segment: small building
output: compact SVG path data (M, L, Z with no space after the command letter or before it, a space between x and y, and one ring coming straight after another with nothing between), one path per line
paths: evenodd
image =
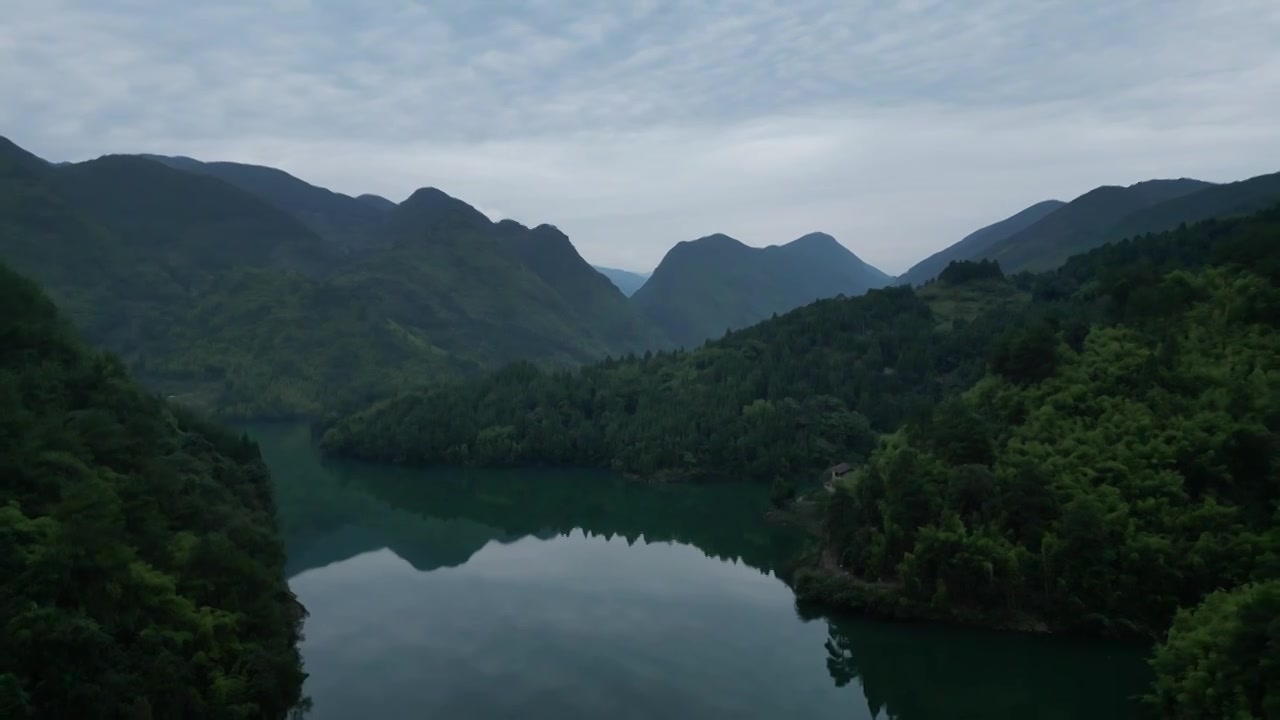
M847 463L841 463L831 468L830 472L832 480L841 478L850 472L853 468L851 464Z

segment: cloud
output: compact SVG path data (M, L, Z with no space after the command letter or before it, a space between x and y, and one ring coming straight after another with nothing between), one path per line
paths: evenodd
M873 1L768 0L529 2L453 2L300 0L165 3L158 0L9 0L0 39L0 132L50 159L84 159L108 152L160 152L270 164L336 190L404 198L418 186L435 185L482 208L501 208L526 224L552 222L568 233L588 260L614 266L651 269L674 242L725 231L753 245L783 242L813 229L829 231L865 259L894 273L973 230L1047 197L1068 199L1097 185L1179 175L1226 181L1280 169L1279 95L1280 5L1270 0L1071 0Z

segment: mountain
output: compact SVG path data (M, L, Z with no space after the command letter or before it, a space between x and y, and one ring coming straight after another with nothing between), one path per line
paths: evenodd
M217 271L238 265L273 267L317 276L331 269L338 254L303 223L253 194L211 177L179 170L138 156L110 155L95 160L59 167L47 178L51 188L65 200L127 239L129 251L150 254L177 282L188 285Z
M1042 271L1059 266L1070 256L1092 249L1111 240L1111 230L1132 214L1145 208L1186 196L1213 186L1209 183L1192 179L1150 180L1125 187L1103 186L1090 191L1052 212L1037 222L992 244L980 253L965 259L993 259L998 261L1005 272Z
M612 349L638 352L668 344L654 326L647 322L631 304L623 292L584 260L565 234L552 225L544 224L531 229L511 220L504 220L495 226L495 236L501 244L559 294L586 326L596 328Z
M355 198L315 186L276 168L231 162L205 162L181 156L144 155L143 157L189 172L210 175L255 195L296 218L318 235L345 253L365 251L394 203L375 196Z
M1280 172L1235 182L1211 186L1205 189L1148 206L1127 216L1108 231L1107 239L1112 242L1149 233L1158 233L1173 229L1183 223L1195 223L1206 219L1250 215L1272 207L1280 198Z
M675 343L691 348L730 329L743 327L818 299L840 295L854 296L888 284L891 277L865 263L826 233L811 233L784 245L754 249L722 233L679 243L671 249L643 286L632 297L633 304Z
M155 389L230 417L291 417L317 414L327 407L364 403L404 385L454 375L475 365L432 348L428 342L388 322L372 297L348 291L318 276L331 271L334 249L296 220L252 195L210 176L187 173L137 156L111 156L85 163L33 169L23 156L0 149L0 258L39 280L88 340L118 353L140 379Z
M392 201L379 195L371 194L361 194L356 199L384 212L388 212L393 209L397 205Z
M155 398L133 382L115 357L82 346L53 304L35 284L0 264L0 478L0 518L5 582L0 586L5 628L0 633L0 706L9 718L172 717L285 717L300 699L304 677L297 646L305 613L282 576L285 556L277 531L271 478L253 442Z
M600 266L591 266L598 272L608 278L626 297L631 297L650 277L651 273L638 273L630 271Z
M345 287L358 288L376 299L395 323L423 332L435 346L489 365L519 359L532 359L558 365L574 364L609 354L637 350L661 341L654 331L628 305L625 298L581 259L567 237L549 225L530 230L512 220L494 224L474 207L437 189L423 187L390 212L382 236L388 249L357 261L336 280Z
M50 163L18 146L7 138L0 136L0 174L5 174L10 172L42 174L48 171L53 167Z
M1066 204L1057 200L1047 200L1035 204L1005 219L977 230L950 246L921 261L897 278L897 284L920 285L934 278L953 261L980 258L988 248L1035 223Z
M519 358L560 366L651 347L663 341L618 291L583 262L566 238L549 226L502 235L482 213L438 190L425 189L388 211L368 237L363 254L344 253L297 218L258 195L204 172L191 172L139 156L108 156L84 163L51 166L10 144L0 146L0 258L38 279L90 340L119 353L136 375L154 389L226 417L267 419L318 415L330 409L361 405L409 385L450 380Z
M1172 230L1182 223L1192 223L1207 219L1246 215L1266 209L1280 199L1280 172L1222 185L1193 180L1151 180L1127 187L1107 186L1097 188L1065 204L1055 201L1042 202L1000 222L981 229L918 264L898 278L898 283L919 285L933 278L952 260L995 259L1005 271L1044 270L1060 265L1067 256L1126 238Z

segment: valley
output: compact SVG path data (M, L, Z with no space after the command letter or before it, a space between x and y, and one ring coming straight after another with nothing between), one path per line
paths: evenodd
M811 671L790 679L813 714L941 718L961 700L923 706L894 678L919 663L904 657L879 670L865 649L910 641L947 657L975 658L998 642L974 626L1093 638L1090 646L1016 636L987 672L1023 676L1037 696L970 697L962 711L1012 717L1079 702L1103 716L1126 717L1145 687L1148 709L1174 704L1192 657L1251 663L1214 647L1255 643L1262 630L1241 619L1275 607L1280 537L1277 445L1280 189L1273 174L1226 185L1174 179L1099 188L1070 202L1046 201L974 233L895 278L870 266L833 237L817 231L781 245L754 248L722 233L675 244L649 276L593 267L555 225L496 220L438 188L422 187L401 202L334 193L272 168L162 156L111 155L77 164L50 164L7 142L0 145L0 259L45 287L60 316L102 352L98 373L130 374L150 390L151 415L171 417L188 443L200 413L248 430L222 452L266 459L287 556L273 556L313 616L302 656L314 673L303 695L297 676L275 701L333 718L374 700L356 687L452 712L468 706L499 717L464 677L421 686L390 674L379 691L337 649L368 636L367 667L435 663L507 678L514 702L531 702L559 679L524 675L484 656L541 652L497 638L473 645L447 635L394 653L392 635L425 613L478 629L492 620L511 638L535 628L562 668L582 661L575 648L627 645L683 709L774 717L790 705L773 693L716 702L688 686L733 688L765 666L735 664L760 645L826 664L826 685ZM120 410L103 415L68 379L65 417L88 433L130 422ZM602 666L592 682L615 698L634 691L628 670ZM384 627L352 620L364 601L360 582L380 587ZM584 686L572 703L542 704L540 712L589 712L607 705ZM695 622L723 653L672 649ZM1096 694L1073 698L1052 677L1097 674ZM12 398L29 414L36 380L11 372ZM38 503L22 514L23 543L40 543ZM50 349L20 324L9 331L30 354ZM888 628L885 619L941 622L971 629ZM759 638L734 632L724 620L768 628ZM92 443L133 441L109 428ZM586 625L564 624L561 613L597 618ZM148 553L152 537L122 540ZM840 690L857 679L861 698Z

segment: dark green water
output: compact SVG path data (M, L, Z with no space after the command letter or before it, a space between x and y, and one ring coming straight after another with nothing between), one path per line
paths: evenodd
M647 486L588 472L488 472L432 471L321 461L302 426L251 427L277 479L282 528L288 544L290 584L310 612L303 649L314 720L357 718L611 718L868 718L1115 719L1137 714L1129 698L1148 683L1141 647L836 617L798 606L780 575L799 538L760 520L768 502L766 489L737 486Z

